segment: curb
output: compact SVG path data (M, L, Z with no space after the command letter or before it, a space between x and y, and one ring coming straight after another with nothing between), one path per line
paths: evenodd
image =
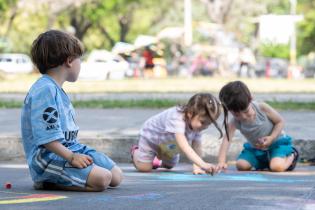
M114 161L122 163L130 163L130 153L129 151L132 144L137 144L138 139L138 135L134 134L125 135L117 134L104 134L92 132L82 132L79 137L81 143L88 145L97 150L103 152L113 159ZM11 161L25 161L24 151L19 134L6 134L0 136L0 162ZM203 157L206 160L210 162L217 162L217 156L221 142L217 137L208 135L203 135L202 147ZM306 160L314 158L315 154L315 140L307 140L299 139L293 141L294 146L300 151L300 158ZM230 161L235 161L235 160L243 148L244 139L236 137L230 147L227 159ZM181 157L181 162L190 162L183 154Z

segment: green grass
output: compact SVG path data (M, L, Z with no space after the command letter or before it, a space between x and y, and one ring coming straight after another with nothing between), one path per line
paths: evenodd
M278 110L306 110L315 111L315 102L298 102L288 101L284 102L272 101L267 101L268 104L274 108Z
M7 108L21 108L23 103L20 101L4 101L0 100L0 108L4 109Z
M185 101L172 100L168 99L147 99L143 100L97 100L77 101L73 101L74 108L104 108L102 109L111 108L167 108L176 105L185 103ZM315 102L300 102L286 101L282 102L274 101L267 101L267 103L277 110L304 110L315 111ZM21 108L23 102L17 101L0 101L0 108Z

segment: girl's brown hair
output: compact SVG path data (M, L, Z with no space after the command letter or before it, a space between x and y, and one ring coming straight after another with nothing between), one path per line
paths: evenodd
M188 114L190 114L192 118L193 117L197 115L201 116L202 117L206 117L210 119L211 123L213 123L219 132L220 134L220 138L223 136L222 131L218 125L216 121L220 115L221 113L221 107L220 103L216 97L209 93L198 93L191 97L187 104L180 106L180 110L184 113L185 121L189 120Z
M31 58L34 64L37 67L41 74L46 74L48 70L56 67L61 65L69 58L76 58L82 56L84 50L81 42L77 38L70 34L61 31L55 30L49 30L39 35L34 41L31 48Z

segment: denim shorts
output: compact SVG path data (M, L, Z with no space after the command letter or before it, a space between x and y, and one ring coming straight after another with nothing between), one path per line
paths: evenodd
M86 184L88 177L92 169L95 165L110 170L115 166L115 163L108 157L104 154L96 151L88 146L84 146L74 153L89 155L93 159L93 163L85 168L75 168L64 159L54 153L48 152L45 148L41 148L34 157L30 168L32 176L34 182L48 182L55 183L60 185L69 186L76 186L84 188Z
M269 166L270 160L276 157L283 158L288 156L292 154L293 150L292 145L292 139L290 136L286 135L282 135L266 150L262 150L254 148L251 144L247 143L244 144L244 148L241 153L237 159L238 160L242 159L245 160L251 164L251 166L258 170L269 168Z

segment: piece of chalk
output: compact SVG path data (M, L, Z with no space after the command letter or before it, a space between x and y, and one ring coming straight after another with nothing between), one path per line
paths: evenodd
M12 184L10 182L6 182L5 185L6 190L7 189L11 189L12 188Z

